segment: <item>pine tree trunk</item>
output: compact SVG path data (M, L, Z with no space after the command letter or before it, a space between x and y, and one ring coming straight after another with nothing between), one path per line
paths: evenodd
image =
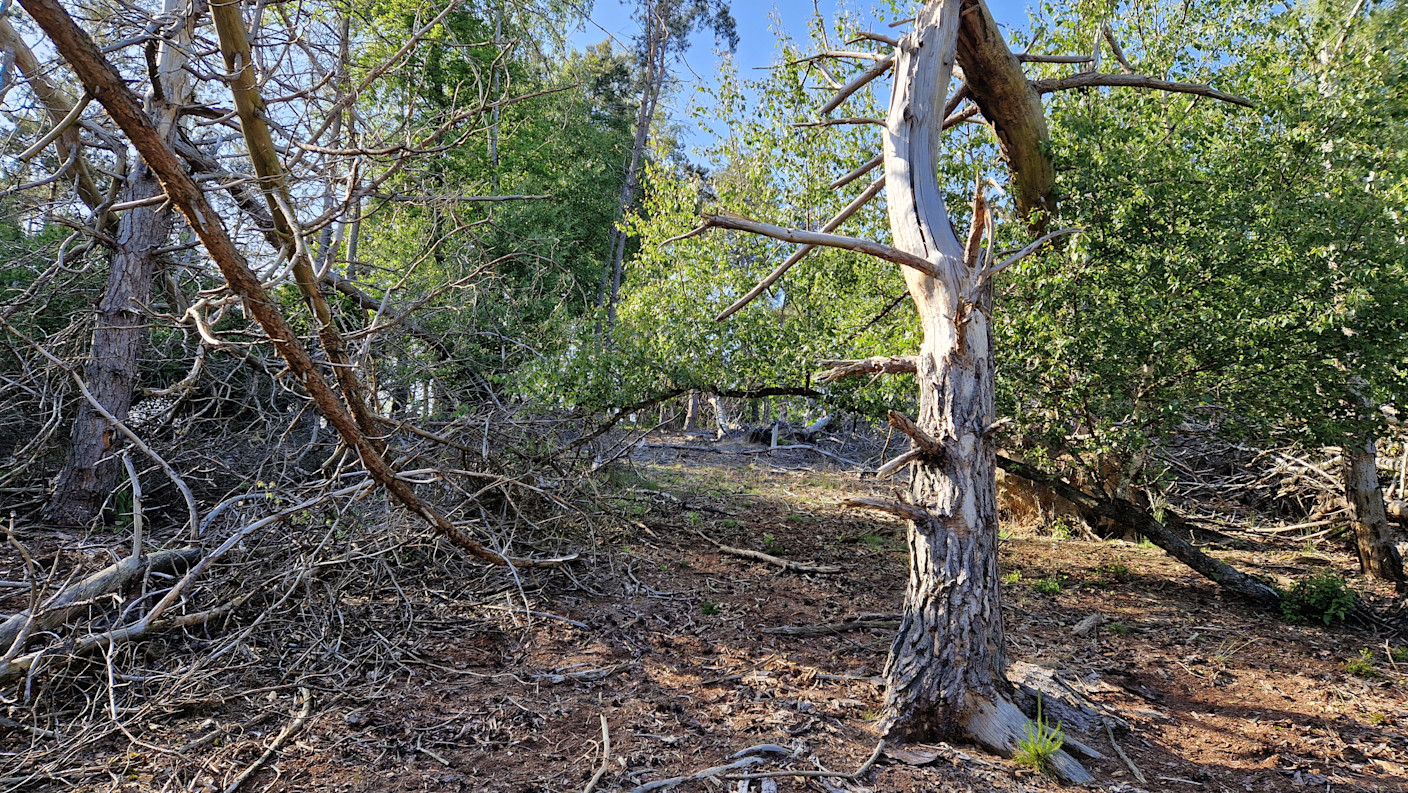
M1352 512L1355 543L1362 572L1366 575L1404 587L1405 579L1402 561L1393 541L1393 535L1378 478L1376 444L1371 440L1361 446L1350 446L1345 449L1344 484L1346 497Z
M89 358L84 368L84 380L99 403L120 420L125 420L132 402L140 356L147 343L147 321L141 305L150 300L156 260L153 253L166 242L173 222L170 209L148 206L126 211L119 226L119 246L112 258L107 288L96 313ZM110 452L123 438L85 399L81 404L70 434L69 451L44 516L49 522L64 526L83 526L95 519L117 480L119 462ZM161 195L160 185L142 162L136 159L128 188L123 191L123 202Z
M147 326L142 306L150 301L157 260L154 253L167 241L174 217L168 205L139 207L124 212L118 227L118 246L112 258L107 286L97 311L89 358L84 368L85 381L99 403L121 421L127 417L136 383L140 355L147 344ZM95 519L116 482L119 464L109 454L120 436L85 399L80 407L70 434L69 451L44 514L47 521L66 526L84 526ZM186 50L194 29L194 11L176 31L176 46L163 44L158 60L158 78L162 84L161 94L148 100L148 109L168 143L175 139L179 107L188 102L192 84L184 68ZM124 202L156 197L164 191L143 160L133 157L128 174L128 185L121 196ZM166 0L165 13L174 15L188 8L185 0Z

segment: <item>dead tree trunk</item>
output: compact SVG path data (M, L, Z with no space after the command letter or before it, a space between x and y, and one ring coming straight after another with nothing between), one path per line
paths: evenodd
M1347 445L1344 455L1344 484L1346 499L1351 509L1356 549L1363 574L1393 583L1401 589L1406 583L1402 562L1395 545L1382 491L1378 480L1376 443L1371 440L1361 445Z
M994 445L989 429L995 419L990 319L992 308L991 280L981 261L967 255L950 224L936 172L938 145L960 23L959 0L941 0L927 4L916 19L914 32L898 42L890 110L884 134L884 155L891 228L896 248L932 263L931 274L906 266L903 273L923 326L923 341L915 364L921 407L913 440L925 452L913 474L909 506L914 508L907 533L911 562L903 615L886 667L885 729L888 735L909 740L968 738L1002 755L1013 755L1028 720L1014 703L1006 676L998 565ZM1092 776L1070 757L1061 752L1052 762L1071 781L1089 781Z
M98 306L88 361L84 369L84 380L99 403L120 420L126 419L135 387L140 356L147 342L147 323L143 305L150 301L158 251L168 239L174 218L169 203L131 208L122 215L105 293ZM69 451L44 514L49 521L66 526L82 526L95 519L116 481L119 466L110 451L119 440L107 419L85 400L80 406L70 434ZM173 34L173 40L161 43L155 86L146 105L166 143L176 139L179 108L190 101L192 88L184 57L193 34L197 10L193 8ZM162 186L143 160L132 157L122 203L152 199L162 195ZM190 6L180 0L167 0L164 13L175 15Z

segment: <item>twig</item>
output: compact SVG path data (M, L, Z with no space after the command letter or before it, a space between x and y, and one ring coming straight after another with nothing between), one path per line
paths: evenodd
M761 779L784 777L834 778L852 781L857 781L869 772L883 751L887 741L881 739L868 759L854 773L836 772L821 770L788 770L745 774L727 775L725 779L736 780Z
M610 735L607 720L604 714L600 714L600 718L603 738L602 759L601 765L585 787L582 793L591 793L607 770L610 758Z
M696 529L695 533L718 548L722 553L742 558L746 558L775 565L792 572L819 574L829 574L843 572L843 567L828 565L810 565L781 558L763 552L729 546L721 543Z
M839 622L810 625L778 626L762 629L761 632L765 634L793 636L824 636L859 630L875 629L892 630L898 627L902 614L874 614L850 618Z
M1146 784L1146 779L1142 772L1132 761L1120 746L1116 742L1112 727L1108 720L1102 719L1102 722L1106 730L1113 749L1115 752L1125 764L1140 784Z
M314 699L310 690L305 687L300 687L299 691L304 703L300 712L275 738L263 754L242 772L225 788L224 793L233 793L240 788L243 783L260 770L273 758L285 743L305 725L313 710Z
M662 791L671 789L683 783L715 777L728 771L741 769L764 762L763 758L755 756L750 756L725 765L712 767L687 776L680 776L648 783L634 788L630 793L653 793L653 791Z

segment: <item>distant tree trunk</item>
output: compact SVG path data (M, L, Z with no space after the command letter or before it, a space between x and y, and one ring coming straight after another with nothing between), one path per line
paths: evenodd
M698 428L698 420L701 407L701 400L699 391L690 391L687 399L683 430L685 432L695 432Z
M1393 540L1393 535L1377 473L1377 453L1375 441L1371 440L1361 446L1347 445L1345 449L1344 478L1345 495L1351 509L1355 543L1362 571L1365 575L1393 583L1400 588L1406 584L1402 562Z
M641 99L638 109L632 146L621 189L617 213L617 225L613 226L610 236L609 263L603 274L600 302L605 302L607 309L607 331L615 327L617 306L623 275L623 262L629 235L620 227L635 200L652 124L667 74L666 65L666 40L670 34L662 11L654 0L646 0L644 12L645 49Z
M118 246L112 258L107 286L97 309L89 357L84 369L84 379L98 402L118 419L125 419L131 406L140 357L147 341L147 325L142 306L150 301L157 259L154 253L168 240L174 216L168 203L161 206L142 206L124 212L118 227ZM95 519L116 482L119 466L111 453L120 436L85 399L81 404L70 434L69 451L44 514L47 520L63 526L84 526ZM192 84L184 68L184 51L191 38L198 9L187 16L176 34L175 45L163 43L158 60L159 89L148 99L147 108L168 143L175 140L179 107L189 102ZM134 201L161 196L163 188L141 159L133 157L121 201ZM176 15L189 5L183 0L167 0L164 13Z

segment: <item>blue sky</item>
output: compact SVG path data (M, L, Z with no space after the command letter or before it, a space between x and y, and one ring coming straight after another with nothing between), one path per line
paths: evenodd
M866 12L875 5L869 0L769 0L730 0L740 40L735 57L739 69L746 78L751 69L771 64L777 52L774 24L780 23L795 39L805 40L807 23L817 7L830 20L841 7L857 13ZM579 49L611 37L623 46L628 46L637 28L630 16L635 0L595 0L591 19L569 37L570 45ZM695 95L690 86L702 82L707 84L716 80L717 56L712 34L702 34L695 37L683 66L675 69L675 78L684 85L669 98L677 105L666 108L667 113L677 120L684 120L688 108L682 104L691 101ZM1010 29L1021 30L1026 28L1027 8L1035 0L988 0L988 5L999 24ZM702 142L698 133L687 134L696 144ZM875 29L884 30L878 23Z

